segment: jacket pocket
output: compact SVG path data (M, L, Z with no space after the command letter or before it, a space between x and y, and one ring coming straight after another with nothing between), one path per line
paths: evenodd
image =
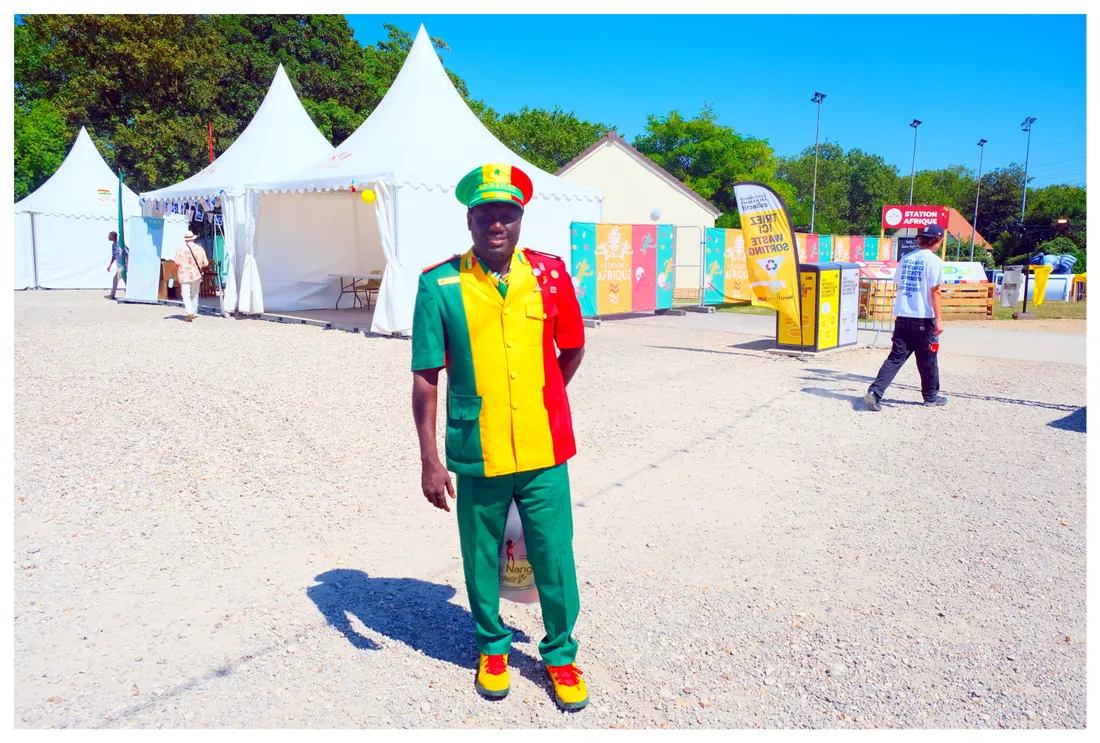
M449 419L466 422L471 421L476 421L480 414L482 406L482 397L474 395L465 395L453 394L449 396L449 410L448 415Z
M455 394L448 397L448 413L445 440L447 458L454 462L471 464L482 461L480 439L479 418L482 407L482 397L473 395L461 395Z
M534 298L525 303L525 313L528 318L543 321L551 321L558 313L558 308L556 302Z
M547 385L543 387L544 406L549 411L558 411L563 407L564 401L564 388L559 384L557 385Z

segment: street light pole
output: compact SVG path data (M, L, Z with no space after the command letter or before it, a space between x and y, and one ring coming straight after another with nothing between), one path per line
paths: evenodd
M1028 117L1021 123L1021 129L1028 133L1027 144L1027 148L1025 158L1025 167L1023 181L1023 191L1021 211L1020 224L1024 224L1026 204L1027 176L1030 148L1030 140L1032 124L1037 121L1037 117Z
M913 205L913 194L915 178L915 159L917 140L918 127L922 122L915 118L910 125L914 130L914 141L912 162L911 171L911 183L909 201L909 205Z
M982 166L984 159L984 146L988 141L983 138L978 143L980 150L980 158L977 182L974 216L972 223L972 235L970 251L970 261L973 262L974 248L976 236L976 229L980 196L980 184L982 176Z
M815 134L815 154L811 211L810 234L814 234L814 225L816 205L816 188L818 161L820 122L821 104L827 95L819 92L815 92L811 102L817 103L817 124Z

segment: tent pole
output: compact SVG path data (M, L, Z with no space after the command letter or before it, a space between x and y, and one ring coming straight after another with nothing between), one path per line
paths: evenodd
M36 231L35 212L28 212L31 222L32 246L32 260L34 276L34 284L33 288L37 291L40 287L37 259L37 246Z

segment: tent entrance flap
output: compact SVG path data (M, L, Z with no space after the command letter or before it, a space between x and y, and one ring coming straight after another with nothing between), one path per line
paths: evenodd
M253 253L263 287L264 308L270 312L335 308L341 287L339 277L362 277L387 269L376 211L382 207L380 198L372 204L365 203L356 191L296 193L261 193L259 207L262 218L257 220Z

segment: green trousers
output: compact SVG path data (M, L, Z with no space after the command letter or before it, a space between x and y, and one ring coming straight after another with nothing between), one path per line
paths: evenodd
M579 596L572 545L573 527L567 464L511 475L486 478L457 476L457 515L466 584L480 651L488 655L509 653L512 634L504 625L499 614L500 593L499 556L511 501L515 500L522 523L527 552L537 586L546 635L539 644L539 651L548 666L568 665L574 661L578 649L572 633L579 611Z

